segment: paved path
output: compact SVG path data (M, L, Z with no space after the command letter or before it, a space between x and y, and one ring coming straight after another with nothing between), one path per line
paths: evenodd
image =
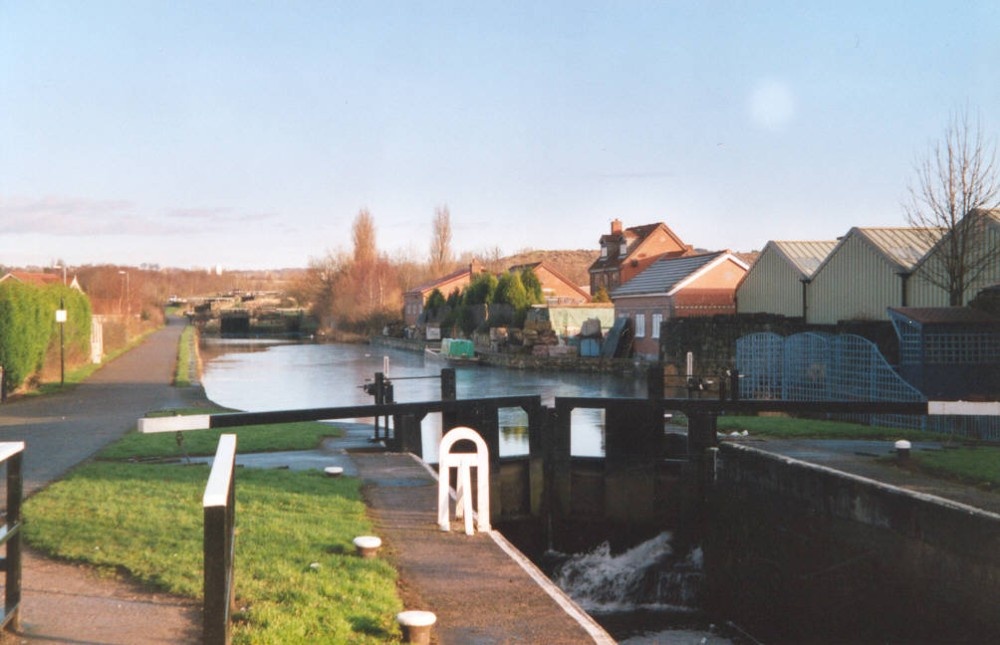
M175 321L150 336L143 344L104 366L84 383L64 392L43 397L31 397L0 404L0 441L25 441L24 469L26 494L31 494L51 483L133 428L137 419L150 410L181 407L203 399L200 388L179 389L171 386L182 324ZM23 594L20 633L5 636L8 642L122 645L200 642L201 626L200 603L153 593L136 585L97 576L91 569L49 559L29 551L23 564Z
M149 337L144 343L104 366L85 382L58 394L23 398L0 405L0 441L25 441L25 492L29 494L63 476L72 468L135 427L136 420L150 410L183 407L203 399L200 388L176 388L171 385L180 335L185 324L175 320Z
M437 524L437 481L423 464L412 455L393 453L359 453L352 456L364 485L365 497L376 523L378 534L384 539L388 556L397 568L404 584L403 595L408 609L432 610L438 618L434 631L438 642L455 644L544 643L548 644L615 643L612 638L498 533L466 535L460 522L453 522L453 531L442 533Z

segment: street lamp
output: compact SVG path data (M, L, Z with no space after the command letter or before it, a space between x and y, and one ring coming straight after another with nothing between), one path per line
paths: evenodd
M128 271L120 270L117 272L125 278L123 282L125 291L124 292L125 306L126 310L125 325L126 339L127 337L129 320L130 316L130 294L129 275Z
M65 363L64 340L64 328L67 317L67 312L64 303L64 299L60 297L60 307L55 313L55 320L60 326L60 363L61 385L65 385Z

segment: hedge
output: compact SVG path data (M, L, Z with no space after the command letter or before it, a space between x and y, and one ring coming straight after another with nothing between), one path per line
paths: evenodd
M67 311L67 321L64 328L65 351L75 354L88 352L91 330L91 309L89 301L83 293L60 284L39 287L10 280L0 283L0 365L4 367L3 380L8 390L16 389L41 369L46 355L53 343L59 344L59 324L55 319L55 312L62 304Z

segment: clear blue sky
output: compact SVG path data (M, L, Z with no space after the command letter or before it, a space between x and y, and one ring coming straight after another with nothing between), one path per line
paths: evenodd
M140 2L0 0L0 265L100 263L270 268L303 266L330 250L350 248L350 225L361 207L371 210L381 251L426 258L436 206L450 207L455 251L595 248L614 217L630 226L664 221L686 242L703 248L760 249L770 239L833 239L853 226L904 225L902 208L915 165L957 110L978 114L988 136L1000 135L1000 4L994 0L927 2L418 2Z

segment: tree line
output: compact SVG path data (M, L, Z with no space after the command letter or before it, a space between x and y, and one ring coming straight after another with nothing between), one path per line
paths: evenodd
M470 253L457 257L452 249L450 211L446 205L435 210L428 256L424 261L406 257L392 257L378 249L374 217L367 208L361 208L352 223L351 248L330 250L322 257L310 259L307 269L291 293L301 302L311 304L311 313L318 319L320 327L336 337L380 333L384 328L402 325L403 294L412 289L447 274L474 259L483 265L489 274L501 272L503 256L498 248L474 254ZM492 287L480 287L490 294L475 297L492 297L500 282ZM452 294L440 297L446 301Z

